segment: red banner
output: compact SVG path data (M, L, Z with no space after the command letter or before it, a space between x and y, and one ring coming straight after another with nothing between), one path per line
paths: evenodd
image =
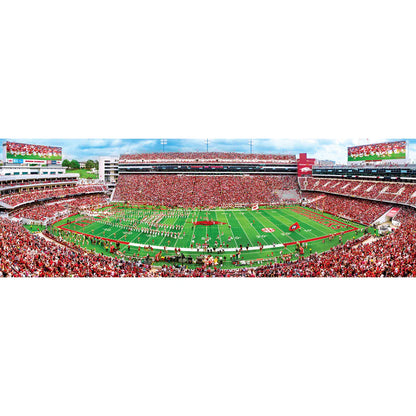
M298 222L297 222L293 224L289 227L289 231L294 231L301 228Z
M315 163L315 159L313 159L307 158L307 154L305 153L301 153L299 154L298 165L298 177L305 176L311 176L312 174L312 168Z

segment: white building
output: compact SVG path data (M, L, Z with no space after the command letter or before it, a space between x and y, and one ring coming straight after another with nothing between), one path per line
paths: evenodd
M118 171L119 159L115 157L109 157L105 156L99 158L99 180L102 181L110 187L114 187L118 179Z
M0 176L16 176L27 177L33 175L61 175L66 173L66 168L61 166L54 165L42 166L26 166L9 164L7 165L0 166Z

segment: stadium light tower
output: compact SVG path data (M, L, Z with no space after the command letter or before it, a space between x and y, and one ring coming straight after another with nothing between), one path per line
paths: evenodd
M253 139L251 139L249 140L250 150L250 154L252 154L253 144Z
M209 140L207 137L206 142L206 150L208 154L209 144Z
M162 148L162 152L164 152L164 147L167 143L167 139L161 139Z

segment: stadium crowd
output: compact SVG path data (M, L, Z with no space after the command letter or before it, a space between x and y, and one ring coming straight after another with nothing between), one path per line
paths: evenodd
M18 192L0 197L0 201L13 207L15 207L22 204L31 203L39 200L55 198L78 194L92 193L105 192L106 190L105 186L101 185L77 185L75 186L59 187L42 190L30 190Z
M398 202L412 204L416 204L416 184L359 180L337 179L321 179L309 177L300 179L301 190L327 192L342 195L366 198L387 202Z
M139 262L129 262L122 259L109 257L87 251L64 241L58 244L37 235L31 234L17 223L5 218L0 218L0 271L2 277L55 277L59 276L66 277L138 277L146 275L150 267Z
M341 217L364 224L369 225L386 213L392 206L385 203L367 200L356 199L342 196L319 193L307 193L303 192L301 196L311 198L307 205L312 208L326 212Z
M401 223L401 227L390 234L372 241L372 236L368 234L357 240L350 240L345 244L337 246L322 254L313 254L294 262L287 261L283 263L271 262L267 265L254 268L227 270L211 268L198 268L193 270L181 268L165 267L160 271L160 275L166 277L184 276L191 277L235 277L239 276L254 277L405 277L416 276L416 234L414 230L416 226L416 218L415 211L410 208L403 208L397 218Z
M64 177L62 178L58 176L54 178L46 180L36 180L26 181L22 179L18 180L9 180L3 179L9 177L0 177L0 190L7 188L9 189L15 187L19 187L35 185L47 185L60 183L71 182L76 182L76 178L70 178Z
M205 163L213 162L252 163L266 162L273 163L279 163L287 164L296 163L296 156L293 154L253 154L233 152L169 152L167 153L151 153L129 154L124 154L120 156L119 163L144 162L154 163L155 162L165 163L180 162L195 162L202 161Z
M185 266L172 266L152 267L139 260L125 260L120 252L121 258L109 257L91 252L61 238L47 234L43 236L31 234L16 221L0 217L0 275L18 277L32 276L47 277L59 276L124 277L236 277L240 276L253 277L316 277L336 276L351 277L416 276L416 212L412 207L401 208L396 218L402 225L386 236L376 237L369 234L336 246L321 254L308 254L290 259L278 255L262 266L233 269L226 269L210 265L192 269ZM120 174L113 200L155 205L180 206L185 208L263 204L268 205L286 202L282 195L286 192L300 199L297 177L288 175L180 175ZM300 178L302 193L309 207L365 224L370 224L389 210L394 202L416 204L416 185L403 183L322 178ZM106 202L104 185L79 185L39 190L29 190L0 197L0 201L15 207L49 198L68 197L64 200L39 204L16 211L12 215L18 219L25 218L42 221L69 210L90 209ZM225 157L238 162L240 157L247 157L244 161L260 161L259 157L274 156L268 161L275 161L284 156L292 163L292 155L257 155L234 153L178 153L173 155L179 160L223 161ZM150 154L128 155L127 162L143 156L143 161L172 160L172 154Z
M283 202L279 191L291 191L291 195L298 200L300 196L297 181L297 177L293 176L234 175L156 175L133 174L129 175L120 175L113 198L114 201L126 201L154 205L193 207L206 206L230 206L240 204L275 204Z
M72 212L85 208L91 210L99 206L107 203L108 201L107 197L101 194L95 194L93 195L78 196L70 199L65 199L45 204L42 203L15 211L11 215L11 217L22 219L23 218L38 221L42 221L62 215L69 211Z
M399 277L416 276L416 235L414 231L416 224L416 218L415 211L410 208L403 208L396 218L401 222L401 226L388 235L367 244L363 244L359 241L351 241L332 249L320 255L314 254L310 257L291 264L285 265L274 264L270 266L260 267L257 271L257 276L302 276L306 277L315 276L343 276L348 277L352 276L365 277Z
M371 277L416 276L416 216L413 208L403 208L396 218L401 222L401 226L390 234L371 241L374 237L368 234L357 240L350 240L345 244L341 244L320 255L314 254L293 262L276 263L272 261L267 265L255 268L235 269L230 270L213 267L199 267L195 269L188 269L184 267L164 266L159 269L153 269L138 262L131 262L107 257L89 252L63 241L64 246L55 244L40 237L29 233L19 224L4 218L0 219L0 270L4 276L150 276L173 277L232 277L236 276L259 277L285 277L289 276L302 277L349 276Z

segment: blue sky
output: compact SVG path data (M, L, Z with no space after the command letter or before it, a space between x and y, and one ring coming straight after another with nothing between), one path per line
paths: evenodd
M124 153L147 152L162 152L161 139L30 139L9 139L12 141L59 146L63 147L63 157L69 159L76 159L82 161L90 159L96 160L101 156L118 156ZM356 139L352 140L344 139L310 139L298 140L276 139L259 139L253 139L253 152L262 153L293 153L297 155L302 152L306 152L308 156L323 160L333 160L339 163L346 163L347 147L362 144L383 142L378 140ZM209 151L231 151L250 152L249 139L209 139ZM166 139L165 151L206 151L206 139ZM408 139L410 159L415 161L416 149L416 139Z

